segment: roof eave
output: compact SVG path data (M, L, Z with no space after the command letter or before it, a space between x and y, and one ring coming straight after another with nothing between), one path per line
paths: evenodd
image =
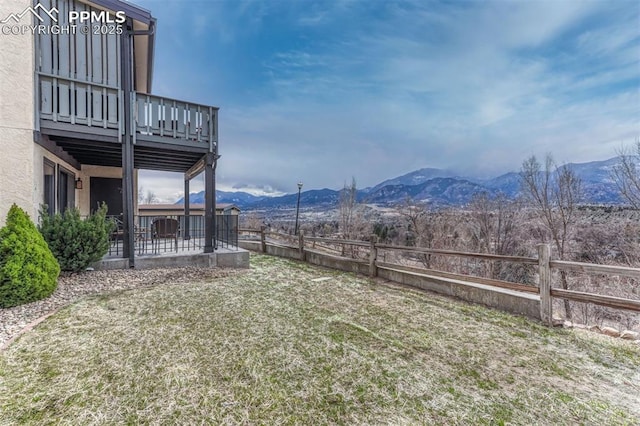
M127 16L133 19L141 22L147 25L150 25L152 21L155 22L155 18L151 14L151 12L145 9L128 2L120 0L89 0L89 1L106 9L114 11L124 11Z

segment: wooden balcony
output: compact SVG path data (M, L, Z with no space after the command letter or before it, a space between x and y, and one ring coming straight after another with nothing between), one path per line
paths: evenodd
M123 100L124 93L117 87L108 85L77 80L39 73L39 126L42 133L52 130L56 134L61 134L65 131L70 135L83 134L101 136L121 142L124 133ZM146 141L204 148L209 148L217 140L217 107L198 104L152 95L131 92L133 109L132 132L135 142Z
M141 140L201 147L213 147L217 137L217 116L218 108L210 106L200 105L157 96L133 93L134 116L135 120L134 143Z
M124 99L125 93L115 85L96 83L38 72L37 90L37 131L73 157L80 163L119 166L121 162L121 145L125 134ZM206 153L215 151L217 145L218 117L218 107L204 105L141 93L133 92L127 95L131 97L131 130L136 157L136 167L172 171L185 171Z

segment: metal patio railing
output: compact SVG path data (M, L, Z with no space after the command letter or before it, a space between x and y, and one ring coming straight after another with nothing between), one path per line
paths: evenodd
M156 216L135 216L134 232L135 252L136 256L147 255L156 255L167 253L203 252L205 244L205 216L189 216L188 220L184 215L161 215ZM215 248L237 249L238 243L238 215L216 215L215 238ZM124 234L121 216L110 216L109 219L114 221L116 225L114 230L110 235L110 245L107 257L123 257ZM158 219L165 223L175 221L177 225L175 235L162 231L158 225ZM184 223L188 223L188 227Z

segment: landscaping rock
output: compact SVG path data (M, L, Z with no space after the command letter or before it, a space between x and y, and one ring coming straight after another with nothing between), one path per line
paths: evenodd
M57 309L75 302L85 297L118 291L149 287L158 285L185 284L192 282L205 282L242 272L238 270L221 268L206 268L184 267L182 268L171 268L138 270L134 269L124 270L88 271L77 273L66 273L59 276L57 288L51 296L46 299L6 309L0 309L0 350L12 338L19 334L24 328L37 319L53 312Z
M620 337L620 331L617 330L617 329L610 327L603 327L601 331L603 335L604 334L613 337Z
M640 338L640 333L629 330L625 330L620 334L620 338L627 340L639 340Z

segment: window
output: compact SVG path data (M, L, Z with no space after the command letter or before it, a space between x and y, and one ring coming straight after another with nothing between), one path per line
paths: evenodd
M49 214L52 215L55 213L56 204L55 203L55 164L48 160L44 158L43 174L44 172L44 195L43 204L47 205Z
M58 212L64 212L66 209L75 207L75 175L69 171L60 166L58 166L59 171L58 176Z
M64 212L66 209L75 207L75 174L72 172L46 158L43 162L44 192L43 190L43 204L47 205L49 214L52 215L58 212Z

